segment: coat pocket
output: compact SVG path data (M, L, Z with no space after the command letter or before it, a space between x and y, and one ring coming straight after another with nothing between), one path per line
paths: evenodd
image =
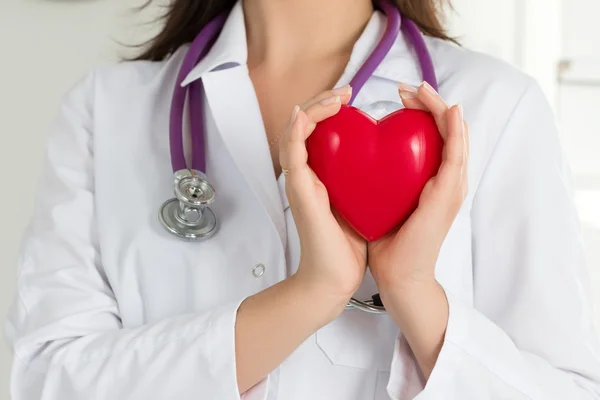
M335 320L321 329L316 334L316 341L318 346L334 365L339 366L380 371L389 371L394 352L395 341L398 335L398 329L389 316L369 314L358 310L346 310Z

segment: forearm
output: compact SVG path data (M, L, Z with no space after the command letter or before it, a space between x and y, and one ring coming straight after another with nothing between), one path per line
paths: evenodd
M403 333L413 352L422 372L424 377L428 379L435 365L443 344L449 315L449 308L444 290L435 280L430 283L403 288L393 288L383 289L381 293L382 299L390 315Z
M319 302L319 306L315 308L315 299L320 296L316 291L295 275L245 300L239 307L235 329L236 362L239 393L243 393L259 382L286 359L298 346L312 334L335 318L343 309L344 303L340 301Z

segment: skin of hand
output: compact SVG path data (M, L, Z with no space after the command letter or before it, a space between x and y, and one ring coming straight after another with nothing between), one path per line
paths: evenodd
M438 174L427 183L420 197L417 209L401 227L380 239L368 244L368 264L380 292L381 298L389 314L400 328L408 342L426 379L430 376L442 348L449 315L448 305L445 293L435 278L435 265L443 242L465 199L468 189L467 176L469 152L468 125L463 121L462 106L449 107L430 85L424 83L418 88L399 83L399 93L406 108L426 110L432 113L445 142L442 161Z
M352 89L349 86L322 93L309 101L302 107L296 107L290 122L280 142L280 162L286 176L286 191L299 234L301 250L300 263L297 271L293 276L244 300L238 309L235 326L235 346L236 372L239 392L244 393L254 386L285 360L299 345L320 328L333 320L344 310L348 300L355 293L363 279L366 270L367 246L364 240L331 210L326 189L307 165L307 153L305 141L313 131L317 123L337 113L342 105L350 100ZM318 298L318 307L314 306Z
M309 101L301 108L295 108L288 135L283 138L280 147L280 162L286 176L286 192L298 231L301 248L301 254L297 277L316 289L323 296L339 303L341 313L350 297L355 293L363 279L366 269L366 242L342 219L331 208L326 188L307 164L308 156L305 141L313 131L317 123L337 113L342 105L349 101L351 96L351 88L346 86L335 90L322 93Z

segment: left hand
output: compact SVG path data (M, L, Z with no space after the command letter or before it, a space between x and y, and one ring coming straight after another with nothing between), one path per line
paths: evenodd
M446 294L435 278L435 265L443 242L461 207L467 193L467 175L469 152L468 128L463 119L461 106L450 107L427 83L415 90L402 84L398 87L404 104L407 108L422 109L432 113L445 142L442 161L438 174L427 183L420 197L417 209L398 230L368 245L368 263L379 290L382 301L391 317L401 330L415 356L424 377L428 379L434 368L443 345L450 312Z
M422 85L412 93L407 86L402 84L399 91L406 108L420 109L431 112L436 120L438 128L445 142L442 161L438 174L427 183L420 197L418 207L403 225L399 229L368 245L368 260L371 271L384 298L387 291L401 291L409 294L413 287L430 286L435 283L434 267L442 244L467 194L467 177L469 145L468 130L463 118L461 106L449 107L443 99L427 84Z

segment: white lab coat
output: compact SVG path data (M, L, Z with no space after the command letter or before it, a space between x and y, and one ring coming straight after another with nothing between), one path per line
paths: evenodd
M161 203L172 196L172 174L169 155L168 122L172 90L185 48L163 63L132 62L95 70L66 96L52 130L33 221L24 241L19 263L17 296L6 329L15 352L12 380L12 399L174 399L239 400L235 374L234 329L237 308L243 299L289 277L297 268L300 250L297 233L284 191L284 178L275 179L259 107L248 72L243 11L238 3L211 53L190 73L184 84L204 79L207 132L207 172L219 195L215 210L222 224L216 236L205 242L185 242L168 234L156 216ZM263 381L241 397L247 400L332 400L482 399L549 400L600 399L600 361L576 216L552 111L535 81L501 62L436 39L426 39L437 71L442 96L450 103L462 102L471 133L470 191L440 253L435 274L448 295L450 316L443 348L426 386L407 342L389 317L348 310L309 338ZM421 76L412 50L401 33L389 54L359 94L354 104L378 117L401 107L395 83L420 84ZM357 44L339 85L348 83L382 34L386 18L376 11ZM357 295L367 298L377 290L369 274Z

